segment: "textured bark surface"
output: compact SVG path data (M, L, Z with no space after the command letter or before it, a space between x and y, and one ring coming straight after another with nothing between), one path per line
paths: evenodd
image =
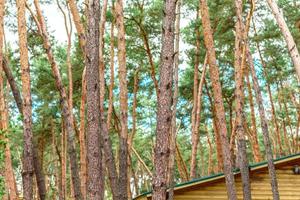
M300 57L299 52L297 46L289 29L286 22L285 21L284 16L282 12L279 8L275 0L267 0L268 4L271 9L274 16L277 22L282 33L286 43L292 60L298 77L298 82L300 79Z
M175 162L176 140L176 136L178 131L177 128L176 117L177 109L178 95L179 91L178 86L178 79L179 79L178 75L180 56L179 58L180 52L180 47L179 49L180 39L180 18L181 0L178 0L176 4L176 11L175 32L175 49L174 66L173 70L174 86L173 100L171 101L173 102L172 109L172 121L170 139L170 157L168 165L168 175L167 184L169 188L168 199L169 200L173 200L174 196L174 192L175 180L174 181L175 173L175 165L174 167Z
M251 200L251 190L249 172L249 165L247 157L246 148L246 142L245 140L246 132L244 128L244 115L243 111L244 103L244 76L243 78L244 72L244 59L245 55L244 50L244 44L247 39L247 34L242 17L242 10L243 4L242 0L235 0L236 13L237 19L236 25L235 52L234 69L235 67L235 81L236 85L235 92L235 99L236 103L235 110L236 115L235 124L235 130L237 135L238 143L237 141L238 147L238 163L241 173L243 189L243 196L244 200Z
M99 69L99 33L100 11L100 2L96 0L88 0L88 12L87 32L86 39L87 37L86 50L86 62L87 98L87 199L95 200L99 200L103 199L104 188L104 184L102 164L102 151L100 143L101 138L100 133L100 97L99 90L100 92Z
M113 153L112 144L109 134L109 132L110 122L113 110L113 98L114 76L114 38L111 39L111 63L111 82L109 96L110 94L109 103L108 114L107 119L105 118L104 111L104 104L103 106L104 101L100 101L100 123L101 131L103 138L104 155L105 159L106 167L108 172L108 176L111 189L113 198L114 200L118 200L120 198L119 185L118 173L117 172L115 160ZM113 37L114 33L114 21L112 25L111 36ZM100 71L100 77L105 77L101 73L104 73L104 70L98 70ZM102 81L103 85L105 81ZM101 81L100 83L100 87L101 87Z
M53 55L52 49L49 40L48 34L46 30L45 21L39 6L39 1L35 0L34 3L37 13L38 21L36 21L38 27L40 28L43 41L43 45L46 52L48 60L50 63L53 75L55 80L55 84L58 90L60 95L60 99L62 110L62 115L64 119L65 126L67 134L68 148L68 152L70 161L71 175L74 188L74 196L76 200L82 199L82 196L80 188L79 170L78 169L77 158L75 146L75 134L73 125L73 121L71 115L71 111L69 110L68 101L65 88L62 82L61 76L58 68L57 63Z
M9 118L8 113L8 109L7 107L4 93L5 93L4 79L4 75L2 66L6 64L4 60L4 56L2 51L4 42L4 26L5 4L6 0L1 0L0 3L0 131L9 135L8 130L8 122ZM12 200L16 200L18 195L18 192L16 187L15 176L13 171L11 155L10 147L10 143L8 137L6 137L2 138L0 135L0 140L4 141L5 143L5 150L4 154L5 160L5 183L6 191L8 192L7 196Z
M265 148L268 165L269 174L271 179L271 183L273 198L275 200L279 200L278 182L277 181L275 168L273 159L273 155L269 135L269 131L267 121L267 119L265 115L265 111L263 103L263 100L258 81L251 53L250 52L249 46L247 45L246 49L246 53L251 73L253 79L253 83L255 92L256 101L258 105L261 124L261 126L263 134Z
M154 169L155 173L153 179L153 199L157 200L161 200L166 199L167 181L168 166L170 151L170 142L169 140L171 131L172 111L172 88L173 76L174 52L175 23L176 7L176 0L165 0L164 3L164 11L162 33L162 42L160 70L159 93L158 97L157 112L156 142L155 147Z
M8 195L9 199L16 200L17 198L17 191L14 173L13 171L11 155L10 146L9 141L7 137L2 138L2 136L0 136L0 140L5 142L5 148L4 152L5 162L5 183L6 191L8 192L7 197ZM5 96L4 95L5 89L3 76L4 74L2 70L2 67L0 67L0 131L5 134L9 135L8 130L8 112L5 100ZM3 32L0 31L0 49L2 49L3 39L2 41ZM1 66L3 55L1 51L0 54L0 66ZM0 18L1 19L3 19L3 14ZM3 30L1 25L0 29L2 29ZM0 11L1 14L3 12L1 11Z
M32 104L31 99L30 76L30 72L28 56L27 41L26 19L25 14L25 0L17 0L18 16L18 31L19 39L20 55L21 75L22 85L23 107L23 133L24 145L22 162L23 168L22 174L23 188L23 195L25 200L31 200L33 197L33 178L34 174L33 157L33 145L32 140L33 142L32 129Z
M206 0L200 0L201 5L202 25L203 23L204 40L205 46L207 51L210 75L211 80L213 89L213 93L214 101L216 112L216 120L219 132L220 132L220 137L222 146L223 160L223 166L225 177L226 182L228 199L233 200L237 199L235 186L233 172L228 141L227 138L227 130L225 116L224 106L222 96L221 86L219 78L219 71L216 62L216 55L214 47L213 35L210 22L208 8Z
M33 149L33 162L36 180L38 189L39 196L41 200L45 199L46 197L46 192L45 179L42 167L38 158L38 152L34 147ZM4 57L3 64L3 69L5 70L5 74L11 87L12 92L20 114L23 116L23 104L20 92L16 82L13 76L10 68L8 64L8 62Z
M128 137L128 127L127 123L128 119L128 112L127 81L126 77L127 73L126 66L126 56L125 33L124 21L123 10L123 0L117 0L115 9L116 13L116 24L118 32L117 37L118 35L118 70L120 86L120 116L121 128L119 144L119 185L120 199L127 200L127 165L128 147L127 143Z

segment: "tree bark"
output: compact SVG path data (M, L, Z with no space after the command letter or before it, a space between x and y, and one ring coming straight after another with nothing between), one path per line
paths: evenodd
M180 40L180 20L181 12L180 14L181 4L181 0L178 0L176 4L176 8L175 37L175 51L174 66L173 70L174 88L173 98L172 102L173 102L172 108L173 108L172 112L172 116L170 140L170 157L168 165L168 177L167 182L169 189L169 193L168 200L173 200L174 196L174 187L175 183L174 176L175 171L174 168L175 159L176 143L176 136L178 131L177 129L176 120L176 116L178 97L178 78L179 58L180 50L179 46ZM180 125L178 128L179 129Z
M8 113L8 109L5 100L4 89L5 89L3 76L4 78L3 70L2 66L5 65L4 57L2 52L4 40L4 26L5 4L6 0L1 0L0 3L0 128L1 132L6 133L7 133L8 129L8 122L9 118ZM4 139L5 145L5 150L4 154L5 160L5 183L8 194L9 199L13 200L17 200L18 192L16 186L15 177L12 164L11 153L10 148L9 139L4 136L3 141ZM20 105L22 106L22 101Z
M87 199L103 199L104 188L104 184L102 164L102 152L100 130L100 96L99 91L100 91L99 68L99 33L100 11L100 2L96 0L88 0L88 17L87 34L86 36L87 40L86 47L86 63L87 69L86 73L87 87L87 151Z
M204 40L205 46L207 51L210 76L212 82L213 90L213 95L215 103L216 115L216 121L219 128L222 147L224 171L227 189L227 195L230 200L235 200L237 199L232 165L230 154L229 146L227 138L227 131L225 115L221 86L219 78L219 71L217 67L216 60L216 55L214 47L213 35L210 22L208 8L206 0L200 0L201 5L202 25L203 23Z
M32 104L31 100L30 77L30 72L28 56L27 41L26 19L25 14L25 0L17 0L18 16L18 28L19 42L20 52L21 74L22 85L23 107L23 132L24 146L22 163L23 163L22 179L23 181L23 195L25 200L31 200L33 197L33 178L34 174L33 155L33 146L32 123Z
M120 199L127 200L127 181L128 177L127 173L127 169L128 143L127 145L128 139L128 104L127 106L128 100L127 81L126 77L127 73L126 66L126 56L125 33L124 21L123 10L123 0L117 0L115 9L116 13L116 23L118 31L118 60L119 68L118 68L120 87L120 106L121 128L119 146L119 154L120 158L119 165L119 185Z
M274 163L273 159L273 155L269 135L269 131L267 121L265 114L265 110L264 108L263 101L261 93L258 82L257 76L255 70L253 61L252 56L250 52L249 46L250 45L246 44L246 53L251 73L252 76L256 99L259 109L259 113L260 117L262 132L263 132L264 142L267 160L268 161L268 165L269 175L271 179L271 183L273 198L275 200L279 200L278 182L277 181Z
M167 198L166 194L167 188L167 179L168 165L170 153L170 136L172 125L172 88L173 76L174 52L174 42L175 30L174 30L176 11L176 0L168 0L164 2L164 12L162 32L162 47L161 51L160 72L159 93L158 97L157 112L156 143L155 146L155 150L154 169L155 173L153 179L153 199L158 200L163 200Z
M300 79L300 57L298 49L296 44L290 31L284 18L284 16L282 12L275 1L276 0L267 0L268 4L271 9L274 16L277 22L282 33L286 43L293 63L298 77L298 82Z
M236 82L235 95L236 104L235 111L236 115L235 124L236 127L235 130L237 134L238 142L237 141L238 147L238 161L241 174L243 189L243 196L244 200L251 200L251 189L249 173L249 165L247 157L246 148L246 143L245 138L246 132L244 128L244 115L243 111L244 103L244 82L243 78L244 72L243 73L244 65L244 60L245 56L244 45L245 41L247 40L248 32L246 32L242 17L243 0L235 0L236 13L237 17L236 28L235 27L236 32L235 45L235 58L234 62L235 74L235 84Z
M82 196L80 188L80 182L78 169L77 158L75 147L75 136L72 117L70 116L72 115L68 105L67 97L64 85L63 85L60 73L55 58L54 58L45 24L44 18L40 9L38 0L34 0L35 7L37 12L37 20L38 18L37 25L41 32L41 37L42 35L44 49L46 50L47 56L50 63L53 74L54 75L55 83L60 95L60 99L65 126L67 134L68 147L68 151L71 167L71 174L74 188L75 198L76 200L80 199L81 200Z

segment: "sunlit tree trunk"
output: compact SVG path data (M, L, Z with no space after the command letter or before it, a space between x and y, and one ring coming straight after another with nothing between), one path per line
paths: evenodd
M159 92L158 96L157 111L157 117L156 138L155 151L154 170L155 172L152 183L153 185L153 199L158 200L162 200L166 199L167 183L167 179L168 165L170 153L170 139L172 115L172 88L173 76L174 52L174 42L175 32L174 28L175 24L176 8L176 0L168 0L164 2L164 13L162 29L162 42L160 70Z
M267 0L268 4L271 9L274 16L277 22L282 33L286 43L293 63L298 77L298 82L300 79L300 57L297 46L290 31L286 22L285 21L284 16L282 12L275 1L276 0Z
M176 161L177 165L181 180L184 182L187 182L189 180L189 176L188 172L187 167L184 161L181 153L179 147L178 143L176 141L176 153L175 151Z
M248 39L245 37L249 34L246 31L242 16L243 0L235 0L236 13L237 19L235 30L236 30L235 47L235 58L234 62L235 74L235 81L236 85L235 92L235 99L236 103L235 110L236 116L235 123L236 127L235 130L237 135L238 143L237 141L238 151L238 163L241 173L242 182L243 188L243 196L244 200L251 200L251 190L249 172L249 165L247 157L246 148L246 139L245 141L246 132L244 128L244 114L243 110L244 106L244 76L243 78L244 72L243 73L244 65L244 59L245 55L244 48L244 42Z
M5 0L1 0L0 3L0 131L7 134L8 128L8 122L9 118L8 113L8 109L5 101L4 90L5 89L4 82L4 75L2 67L4 65L3 63L4 57L3 53L4 35L4 24L5 4ZM12 200L16 200L18 195L16 186L15 177L12 165L11 153L10 148L10 144L9 139L4 136L5 137L1 139L5 142L5 154L4 152L5 160L5 178L6 188L8 192L8 197Z
M219 78L219 71L216 62L216 55L214 47L213 35L210 22L208 8L206 0L200 0L201 6L201 12L203 28L205 46L207 51L210 76L212 83L214 101L216 112L216 120L218 128L220 135L223 157L223 166L225 177L227 189L227 193L229 200L233 200L237 199L232 165L230 154L229 146L227 138L227 130L226 123L224 106L222 97L222 93L221 86Z
M23 164L22 178L23 182L23 195L25 200L31 200L33 197L33 178L34 174L33 155L33 146L32 123L32 104L31 99L30 76L30 72L28 56L27 41L26 19L25 14L25 0L17 0L18 16L18 25L19 45L20 53L21 75L22 85L23 107L23 133L24 141L23 160L22 158Z

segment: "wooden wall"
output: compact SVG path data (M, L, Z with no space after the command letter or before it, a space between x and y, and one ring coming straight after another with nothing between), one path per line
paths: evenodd
M227 196L225 183L225 179L219 179L214 182L210 182L202 184L194 185L186 188L180 189L175 190L174 200L227 200ZM278 180L279 186L280 199L285 200L300 200L300 175L295 175L293 172L293 165L285 166L277 167L276 171ZM271 189L270 180L267 169L266 168L258 171L251 172L250 178L251 176L252 200L272 200L272 193ZM243 200L242 191L241 177L236 175L236 187L238 195L238 199ZM141 197L137 200L148 200L152 198Z
M175 200L226 200L227 198L225 182L223 178L222 182L218 182L205 186L199 186L199 188L193 188L192 190L180 191L176 192L175 196ZM294 175L292 169L292 165L287 167L282 167L276 170L279 186L280 199L284 200L300 200L300 175ZM252 200L272 200L272 193L270 183L270 179L268 173L269 172L265 170L260 172L255 172L251 174L251 184ZM242 191L242 186L240 177L236 177L236 187L238 195L238 199L243 200Z

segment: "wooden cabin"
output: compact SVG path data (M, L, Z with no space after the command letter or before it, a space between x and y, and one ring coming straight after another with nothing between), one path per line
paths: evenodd
M176 185L174 189L174 200L227 200L227 195L224 175L223 173L197 179L189 182ZM300 154L297 154L281 158L274 160L279 187L280 199L285 200L300 200ZM266 162L262 162L250 166L251 191L253 200L269 200L273 199L271 190L270 179ZM238 199L243 199L241 179L240 173L238 170L234 173L235 177ZM135 200L151 200L151 192L147 192L136 197Z

